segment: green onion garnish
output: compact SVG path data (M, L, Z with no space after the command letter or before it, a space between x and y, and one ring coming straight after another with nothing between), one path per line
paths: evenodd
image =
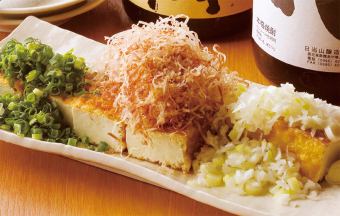
M101 152L107 152L105 151L109 150L109 145L105 142L101 141L96 149L96 151Z
M43 136L41 133L37 133L39 134L32 134L32 138L38 140L42 140Z
M63 94L70 95L84 91L85 81L85 74L87 70L84 59L73 55L73 49L64 54L55 54L50 46L43 44L38 40L31 38L27 38L23 44L14 39L11 40L2 47L0 55L0 69L12 85L17 81L22 81L25 86L25 92L26 94L30 93L33 89L38 88L42 91L52 95L59 95Z
M77 96L88 92L85 89L86 84L85 79L85 74L87 70L84 59L73 55L73 50L63 54L54 53L51 47L42 43L38 40L29 37L23 44L13 39L6 43L0 50L0 73L8 80L10 85L20 84L22 88L16 90L23 91L21 96L17 96L9 94L0 96L0 129L13 132L19 136L24 136L39 140L63 143L68 145L82 147L101 152L106 152L109 148L107 143L101 142L97 147L91 143L87 137L80 138L76 136L72 129L67 126L63 120L62 114L55 103L50 101L49 96L54 95L70 95Z
M76 146L78 141L77 139L73 138L69 138L67 144L67 145Z

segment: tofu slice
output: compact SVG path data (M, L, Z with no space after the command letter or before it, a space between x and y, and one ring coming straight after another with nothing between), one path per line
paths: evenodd
M147 137L142 133L134 132L131 127L126 127L125 124L118 120L111 119L98 109L91 106L91 105L84 103L81 99L76 97L64 99L57 97L53 97L53 99L63 113L66 121L71 125L76 133L80 136L88 136L90 140L96 143L103 141L107 142L112 147L115 152L121 152L127 149L129 156L151 162L155 162L169 167L187 172L190 170L194 153L200 147L202 143L199 132L195 129L192 128L183 132L168 133L153 131L155 132L148 132Z
M63 114L66 122L70 124L78 136L87 136L93 142L98 144L102 141L106 142L113 150L115 152L122 152L126 149L125 136L125 125L119 120L109 118L98 109L94 107L83 102L80 98L76 97L72 97L65 99L58 97L52 97L52 100L55 101Z
M271 132L266 139L276 145L284 152L287 151L294 154L300 163L300 173L315 182L321 181L327 171L329 167L337 158L340 151L340 146L338 142L330 142L327 138L323 137L312 137L309 133L298 128L293 128L289 127L285 122L280 120L274 126Z
M147 133L147 136L139 132L134 132L131 127L126 127L125 124L118 120L113 120L109 118L99 110L85 103L79 98L74 97L72 98L63 99L59 97L53 97L53 99L63 113L66 121L71 125L76 133L80 136L88 136L90 140L96 143L103 141L107 142L112 147L115 152L121 152L127 149L129 156L151 162L155 162L169 167L187 172L190 170L194 152L196 152L202 144L199 132L195 129L192 128L183 132L166 133L154 131Z
M0 95L2 95L8 93L14 94L15 92L9 85L6 79L1 75L0 76Z
M181 132L166 133L157 131L147 132L147 134L143 134L139 132L135 132L132 128L128 126L126 130L126 140L128 152L130 156L140 159L161 164L172 168L181 170L185 172L189 172L192 162L193 158L193 154L198 150L202 143L201 137L197 129L191 128L185 131Z
M86 103L78 97L65 98L53 96L51 98L58 106L64 116L64 121L70 125L79 136L85 136L89 137L91 141L97 144L102 141L107 142L115 152L122 152L127 149L129 155L136 158L158 163L169 167L187 172L190 170L194 153L198 150L202 143L200 136L198 131L192 128L186 131L173 133L153 132L148 133L148 139L141 133L134 133L132 129L128 127L118 119L113 119L108 117L99 109ZM0 76L0 94L8 92L13 93L13 90L2 76Z

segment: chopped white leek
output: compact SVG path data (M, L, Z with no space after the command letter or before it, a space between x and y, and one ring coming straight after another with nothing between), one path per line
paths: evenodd
M296 92L294 86L287 83L288 84L283 84L279 87L271 86L262 86L255 84L250 84L249 88L242 94L240 96L237 102L230 105L230 109L233 112L229 114L234 127L229 134L230 140L239 140L244 131L255 132L260 129L264 134L268 134L271 130L274 124L280 119L285 120L290 127L294 126L299 127L304 130L311 129L312 133L318 130L324 130L327 137L331 140L335 139L334 135L330 129L329 126L334 124L332 118L325 112L325 108L329 107L330 105L320 99L316 99L313 95L306 93Z
M282 154L280 149L265 140L251 140L244 137L241 141L230 143L222 147L218 150L213 151L212 148L205 147L197 157L199 161L196 161L197 174L197 178L189 183L206 187L224 187L228 190L236 192L245 195L259 195L272 194L280 200L286 202L290 200L305 198L312 192L318 191L320 186L304 177L299 172L299 165L292 156ZM214 154L212 157L212 150Z
M2 103L0 103L0 116L2 116L4 114L5 110Z

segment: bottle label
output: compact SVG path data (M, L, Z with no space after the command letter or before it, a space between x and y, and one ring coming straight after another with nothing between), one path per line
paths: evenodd
M252 0L128 0L141 8L149 11L154 12L158 14L167 16L172 15L184 14L192 18L200 19L201 18L214 18L223 17L243 12L252 8Z
M336 72L340 73L340 0L318 0L314 1L310 0L254 0L253 5L253 23L252 36L255 42L268 54L286 63L299 67L312 70L326 72Z

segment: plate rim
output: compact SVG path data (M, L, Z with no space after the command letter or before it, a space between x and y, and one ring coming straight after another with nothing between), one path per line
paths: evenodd
M81 14L85 13L95 8L104 2L106 0L89 0L83 5L79 7L69 11L62 12L58 14L42 17L38 18L45 21L53 23L56 22L69 19ZM0 20L0 26L5 26L10 27L10 26L14 27L19 25L26 17L22 17L24 18L14 19L9 18L1 19Z
M57 3L40 6L31 7L19 8L0 8L0 14L5 15L22 15L36 13L51 12L67 8L85 1L87 0L68 0L70 1L65 1Z

